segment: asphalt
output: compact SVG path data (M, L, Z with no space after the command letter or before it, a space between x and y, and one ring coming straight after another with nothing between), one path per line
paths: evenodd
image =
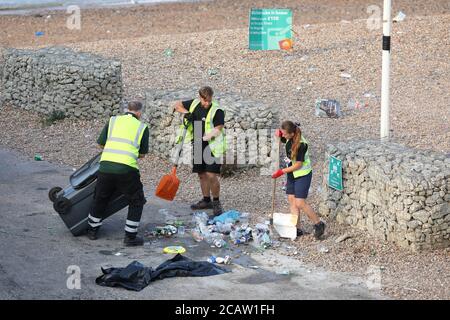
M298 259L280 254L277 250L269 249L262 252L250 245L232 246L228 248L213 248L204 242L195 242L189 232L168 238L148 238L145 247L127 248L122 244L126 214L126 208L105 220L98 241L91 241L84 236L76 237L72 236L48 199L48 190L55 186L67 186L73 168L27 158L14 151L0 148L0 258L0 299L212 299L222 300L233 299L387 299L375 290L369 290L366 279L343 273L334 273L302 264ZM162 253L162 249L169 245L182 245L187 249L185 256L198 261L205 261L210 255L223 256L228 254L234 257L232 265L226 266L232 272L208 277L178 277L154 281L142 291L136 292L118 288L103 287L96 284L95 279L102 274L101 267L124 267L135 260L154 268L174 255ZM188 224L192 221L192 213L187 204L165 201L153 196L154 186L144 186L147 198L140 229L141 234L157 225L163 225L169 215ZM71 266L79 267L81 278L80 289L70 288L70 270Z

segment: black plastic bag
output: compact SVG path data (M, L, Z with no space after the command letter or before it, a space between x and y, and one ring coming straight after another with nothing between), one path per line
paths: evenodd
M230 271L205 261L198 262L190 259L178 253L175 257L164 262L154 270L145 266L138 261L134 261L124 268L114 268L102 269L103 275L96 279L96 284L103 286L115 287L118 286L129 290L140 291L146 287L152 281L158 280L170 277L189 277L187 276L198 277L209 276L226 273Z

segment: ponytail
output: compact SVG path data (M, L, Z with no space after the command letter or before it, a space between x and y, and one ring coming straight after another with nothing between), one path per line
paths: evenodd
M301 141L301 131L299 127L296 127L295 134L293 138L293 141L291 151L291 159L292 161L296 161L297 156L299 149L299 148Z
M291 121L284 121L281 126L281 128L285 130L289 133L294 133L294 135L291 150L291 160L294 161L296 160L301 141L301 136L300 123L295 123Z

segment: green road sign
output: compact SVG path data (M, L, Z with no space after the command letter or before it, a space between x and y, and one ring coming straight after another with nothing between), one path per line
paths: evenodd
M343 190L342 173L342 161L334 157L330 156L329 161L329 162L328 185L332 188L341 191Z
M289 9L251 9L250 13L249 30L249 50L280 50L280 41L287 39L292 39L292 11Z

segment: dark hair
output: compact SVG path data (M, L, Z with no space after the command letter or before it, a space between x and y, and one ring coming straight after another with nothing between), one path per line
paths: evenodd
M281 126L282 129L288 131L286 132L290 134L294 133L294 135L291 150L291 161L295 161L297 156L299 147L301 142L301 131L298 122L298 126L297 124L287 120L282 123Z
M212 98L214 93L212 88L208 86L205 86L199 89L199 95L204 99Z
M141 111L143 107L143 104L139 101L130 101L128 104L128 110L133 111Z

